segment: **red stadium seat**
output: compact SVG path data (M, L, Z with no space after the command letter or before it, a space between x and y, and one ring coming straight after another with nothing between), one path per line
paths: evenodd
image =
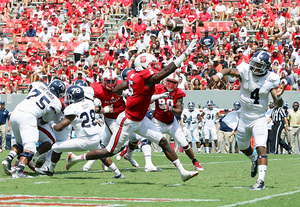
M10 22L15 23L19 23L19 19L11 19Z
M14 41L18 43L25 42L23 37L17 37L14 39L16 40Z
M6 25L6 27L14 28L15 23L9 22L7 22Z
M10 20L10 18L2 18L2 22L9 22Z
M27 45L25 44L19 44L18 46L21 51L25 51L27 49Z
M13 28L3 28L3 32L7 34L10 33L14 32L13 31Z

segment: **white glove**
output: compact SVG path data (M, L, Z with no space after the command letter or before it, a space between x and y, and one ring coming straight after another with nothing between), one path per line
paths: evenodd
M286 86L288 84L286 79L282 79L281 81L281 85L283 82Z
M186 56L190 55L191 52L195 49L196 49L197 39L196 39L192 40L192 41L184 53Z
M105 106L104 109L104 114L108 113L112 113L113 109L111 106Z
M56 125L54 121L50 121L52 122L49 122L49 124L54 131L54 125Z

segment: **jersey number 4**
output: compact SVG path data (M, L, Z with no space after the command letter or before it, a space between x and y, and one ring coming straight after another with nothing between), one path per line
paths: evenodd
M89 114L86 112L81 113L80 118L80 119L84 119L83 120L81 124L82 127L85 128L89 128L92 126L89 123L91 119L91 121L93 126L95 126L98 124L95 121L95 111L92 109L91 109Z
M50 103L49 99L45 96L43 96L39 99L40 100L36 102L36 104L41 110L45 109L45 103L44 103L45 101L47 105L48 104ZM34 97L36 97L42 94L41 93L39 90L35 89L31 92L29 93L33 93L33 94L26 97L27 100L28 98L28 100Z
M251 91L250 98L253 99L254 99L254 104L259 104L259 88L256 88L252 93Z

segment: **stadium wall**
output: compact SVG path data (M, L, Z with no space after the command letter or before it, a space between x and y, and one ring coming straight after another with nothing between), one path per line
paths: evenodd
M184 104L186 107L188 102L193 102L197 105L198 104L202 107L206 105L207 100L212 100L215 104L217 106L221 109L227 108L230 109L233 107L234 102L239 100L239 95L240 91L224 91L214 90L212 91L208 90L205 90L201 91L186 91L186 96L184 99ZM17 94L6 94L0 96L0 100L4 100L6 102L6 106L7 110L11 112L15 107L18 103L20 103L26 96L27 95ZM288 103L290 107L294 101L296 101L300 102L300 91L285 91L285 92L283 96L284 101L285 101L289 102ZM271 101L271 96L270 99Z

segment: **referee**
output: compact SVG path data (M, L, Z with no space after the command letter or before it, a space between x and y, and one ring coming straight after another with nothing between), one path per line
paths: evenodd
M278 144L279 144L285 149L288 151L289 151L290 146L289 146L280 138L282 130L285 126L285 130L289 130L288 125L286 114L282 107L276 107L272 110L270 118L268 119L268 123L272 120L273 123L272 128L268 136L268 146L269 150L268 151L272 154L277 154L278 152Z

